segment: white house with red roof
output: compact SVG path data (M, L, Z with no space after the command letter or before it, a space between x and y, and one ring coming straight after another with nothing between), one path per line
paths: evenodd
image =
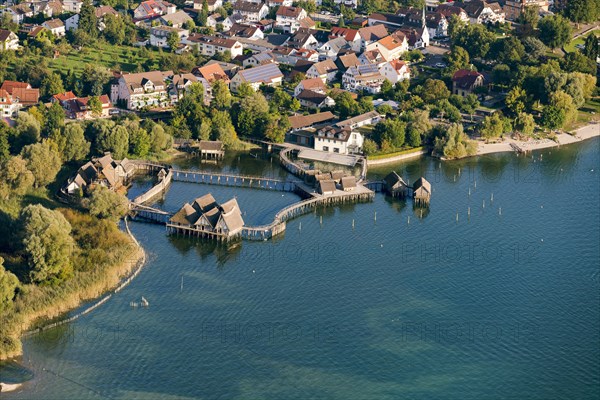
M397 60L393 60L385 63L380 69L380 73L393 84L397 83L397 82L410 79L410 70L408 65L403 61Z
M472 93L478 87L483 86L484 82L484 77L480 72L462 69L455 72L452 78L453 85L452 90L452 94L459 95L465 97Z
M332 27L330 34L330 38L340 37L344 37L350 46L352 50L358 53L361 51L361 47L362 43L360 34L358 30L349 28L341 27Z
M275 27L285 32L294 33L301 27L301 21L308 16L307 12L303 9L299 7L280 6L276 13L276 20Z
M175 5L162 0L149 0L140 3L138 7L134 11L134 20L142 20L155 18L164 15L168 14L172 14L176 12L176 7Z

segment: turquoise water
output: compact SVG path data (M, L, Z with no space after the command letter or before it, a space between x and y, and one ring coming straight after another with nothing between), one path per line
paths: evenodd
M232 248L167 236L163 226L133 222L130 227L149 254L149 261L136 280L98 309L72 323L25 340L22 364L35 375L20 392L1 396L8 399L184 398L339 399L596 399L600 394L600 139L595 139L576 145L534 153L534 158L503 154L441 164L430 157L370 171L373 180L394 169L412 182L422 174L431 181L434 189L430 210L422 214L410 202L403 203L378 194L374 202L321 210L289 222L284 237L269 242L244 242ZM185 202L210 191L220 202L236 195L248 224L268 223L279 208L298 200L293 194L178 183L156 205L172 211ZM275 162L238 156L227 159L228 170L255 175L260 172L285 177ZM151 307L131 309L129 303L146 296ZM131 193L143 191L151 182L141 182Z

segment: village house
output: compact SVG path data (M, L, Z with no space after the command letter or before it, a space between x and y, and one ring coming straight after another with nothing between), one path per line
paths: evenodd
M54 94L51 99L50 98L51 103L58 102L63 108L66 107L67 102L71 100L76 99L77 97L71 90L67 92L56 94Z
M297 62L301 60L304 61L308 61L314 63L319 60L319 54L315 50L303 49L296 49L288 47L277 47L270 52L275 56L277 62L289 65L296 65Z
M267 6L263 3L256 3L245 1L239 1L233 4L233 13L242 15L246 21L258 22L263 19L267 16L269 10Z
M361 49L362 51L366 50L369 45L387 36L388 36L388 32L385 26L381 24L376 24L378 25L374 25L362 28L358 30L361 40Z
M0 89L0 117L5 118L10 118L16 116L20 109L20 105L17 101L13 101L12 97L6 90Z
M351 49L349 44L344 37L336 37L331 39L322 45L318 48L320 59L323 60L330 58L335 60L342 49Z
M371 65L371 64L375 65L380 69L387 61L378 49L367 51L363 52L358 58L360 65Z
M370 125L374 125L381 121L383 118L377 111L371 111L339 122L335 124L337 127L355 129L363 126Z
M165 80L173 75L173 71L152 71L132 74L122 74L111 86L111 99L112 103L124 102L128 110L136 110L146 106L153 107L166 107L170 105L170 101Z
M302 106L311 109L318 109L334 107L335 105L335 101L325 93L315 91L311 90L302 90L296 97L299 101Z
M291 126L291 132L303 129L335 120L336 116L329 111L305 115L296 115L289 117L289 121Z
M438 12L433 12L426 15L426 26L428 30L429 36L431 38L448 37L448 20L442 13Z
M212 12L216 9L223 6L223 2L222 0L194 0L193 3L193 9L196 10L202 10L203 5L204 1L208 2L207 3L207 10L208 12Z
M168 39L170 35L174 32L179 37L181 42L185 42L185 40L189 34L189 30L162 25L160 26L155 26L150 29L150 38L149 42L151 46L163 48L169 48Z
M330 34L330 38L343 37L348 43L353 51L357 53L361 51L362 42L361 41L361 37L359 31L355 29L335 26L331 28Z
M293 2L292 0L267 0L266 3L266 5L270 8L277 8L281 6L286 6L288 7L292 6Z
M42 23L42 26L50 31L56 37L62 37L66 35L66 31L64 23L59 19L51 19L53 20L48 20Z
M83 0L62 0L64 13L65 12L78 14L81 12L81 8L83 4Z
M503 23L505 20L505 13L501 5L497 2L488 2L481 0L472 0L468 2L454 2L454 5L463 9L469 17L471 24L496 23L496 22Z
M326 84L335 80L338 72L338 68L334 62L330 59L327 59L314 64L307 70L306 75L307 78L319 78Z
M173 75L169 89L169 93L172 103L176 103L177 101L181 99L194 83L198 82L198 78L194 75L190 73L186 73L180 74ZM206 94L206 86L204 90ZM205 97L205 101L207 100Z
M237 93L239 86L244 82L249 84L255 91L259 89L261 85L272 86L280 86L283 79L283 74L275 63L271 63L240 71L232 78L230 85L231 92Z
M472 93L478 87L483 86L484 82L484 77L480 72L462 69L455 72L452 78L453 85L452 90L452 94L459 95L465 97Z
M20 4L14 5L3 10L2 14L9 14L13 23L22 24L25 18L32 18L34 15L33 11L27 4L24 3Z
M342 83L345 90L356 92L364 91L368 93L375 94L381 92L381 86L386 78L380 74L377 64L367 64L365 65L361 65L349 68L342 76Z
M107 95L102 95L97 97L101 104L101 110L99 114L96 114L90 109L89 104L91 97L75 98L61 102L68 118L80 120L101 117L108 117L112 105Z
M381 54L386 61L390 61L392 60L399 59L403 53L407 52L409 47L407 38L402 32L396 31L396 32L368 45L366 51L378 49Z
M234 14L227 16L221 23L223 26L223 32L227 32L236 24L251 24L254 22L250 21L246 21L246 17L238 13L234 13Z
M391 171L384 179L384 186L387 193L393 197L403 198L408 195L408 186L404 180L394 171Z
M207 35L205 35L194 33L182 41L184 43L197 48L200 54L211 57L217 54L222 54L228 51L231 56L231 59L243 54L243 47L241 43L234 39L230 39Z
M172 14L177 11L175 5L162 0L148 0L140 3L138 7L134 10L133 14L134 20L140 21L141 20L152 19L163 15Z
M211 28L219 32L219 28L224 30L224 25L225 17L218 13L215 13L208 16L206 26Z
M361 153L364 140L363 135L347 126L345 127L341 127L337 126L328 126L317 130L314 140L314 149L316 150L333 153L346 154L357 154Z
M14 33L8 30L0 29L0 51L14 50L18 50L20 46L18 36Z
M319 43L313 34L314 33L311 29L299 28L292 37L291 36L286 44L288 47L292 47L296 49L309 49L313 50L317 49Z
M46 18L50 18L60 16L64 11L62 2L59 0L49 0L51 1L46 1L39 3L40 5L39 9L39 13L43 14Z
M214 59L207 62L202 68L210 66L216 64L218 64L223 72L231 79L234 77L241 68L240 66L235 64L217 60ZM200 67L196 67L191 71L198 76L197 71Z
M68 180L65 190L70 194L77 194L88 189L94 185L99 185L112 190L115 190L121 187L132 177L135 172L135 165L125 158L121 161L117 161L113 159L110 153L105 153L104 156L95 158L80 167L75 176Z
M282 30L284 32L295 33L300 27L300 21L308 16L306 11L300 7L296 7L280 6L276 13L276 19L275 28Z
M230 80L229 76L224 71L220 64L217 63L213 64L207 64L202 67L193 68L192 72L196 77L198 82L202 83L204 90L204 98L205 102L209 104L212 99L212 86L214 82L218 80L224 83L229 87Z
M539 7L540 11L548 11L549 9L550 1L546 0L506 0L504 3L504 8L505 16L507 20L513 21L517 20L526 7L531 6L535 6Z
M349 68L357 66L361 64L358 58L355 53L349 53L347 54L341 55L337 58L336 63L336 64L340 70L344 72L348 70Z
M294 89L294 96L298 96L299 93L305 90L310 90L319 93L326 93L327 88L322 79L318 78L314 78L310 79L305 79L299 82Z
M23 108L31 106L38 104L39 100L39 89L35 88L36 89L32 88L30 84L26 82L22 82L5 80L0 88L0 89L6 91L12 98L15 103L19 105L19 108Z
M113 8L109 6L100 6L95 8L95 13L96 17L99 31L103 31L105 27L104 19L108 14L118 17L119 13ZM64 23L67 31L73 30L78 28L79 22L79 14L75 14L70 17L66 19Z
M211 194L206 194L190 203L186 203L180 210L172 216L167 224L167 229L175 231L187 232L188 234L219 239L230 239L235 237L241 233L244 225L242 214L236 199L232 199L221 205L219 205Z
M225 34L228 36L233 37L233 36L250 39L264 39L264 34L262 30L255 26L248 25L235 23L231 27Z
M272 52L260 52L262 53L257 53L250 56L243 60L242 64L243 68L255 67L261 65L272 63L277 63L276 59Z
M441 4L436 8L436 12L438 12L445 16L445 18L449 20L454 15L458 17L460 21L468 23L470 20L468 14L461 8L456 6L451 3L444 3L446 4Z
M179 10L174 13L163 15L157 19L161 24L170 26L176 28L183 28L186 23L193 21L193 20L185 11Z
M404 61L397 60L393 60L385 63L380 69L380 73L393 84L397 83L397 82L410 79L410 70L408 66Z
M403 26L406 21L405 16L401 15L394 14L388 13L373 13L368 16L368 25L371 26L379 25L383 25L393 30Z

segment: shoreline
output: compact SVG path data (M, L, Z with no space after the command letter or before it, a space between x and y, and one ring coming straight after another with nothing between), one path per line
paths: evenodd
M75 320L82 316L87 314L99 307L111 298L113 294L117 293L130 283L139 273L145 264L146 260L146 254L143 248L130 231L125 219L125 232L131 240L131 244L134 248L129 260L125 259L118 265L106 270L106 275L117 276L119 279L109 279L108 284L102 284L107 281L98 280L84 289L93 295L85 295L83 290L71 293L67 299L58 299L56 304L51 307L24 316L19 330L15 332L16 340L20 342L24 338L43 331ZM84 310L73 316L31 330L31 326L43 318L50 319L72 311L86 302L95 299L99 299ZM0 355L0 360L6 360L13 359L22 355L22 347L20 343L18 349Z
M474 156L505 152L525 152L550 148L581 142L592 138L600 136L600 123L592 123L573 131L573 134L563 133L557 135L557 141L547 139L524 141L520 141L509 138L500 143L478 143L478 148L477 152Z

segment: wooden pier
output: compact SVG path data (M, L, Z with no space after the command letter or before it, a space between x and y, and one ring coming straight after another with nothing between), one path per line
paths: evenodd
M296 192L296 185L300 181L294 181L252 176L248 176L232 174L221 174L209 172L197 171L173 170L173 175L172 180L176 181L214 185L251 188L258 189L271 190L287 192Z

